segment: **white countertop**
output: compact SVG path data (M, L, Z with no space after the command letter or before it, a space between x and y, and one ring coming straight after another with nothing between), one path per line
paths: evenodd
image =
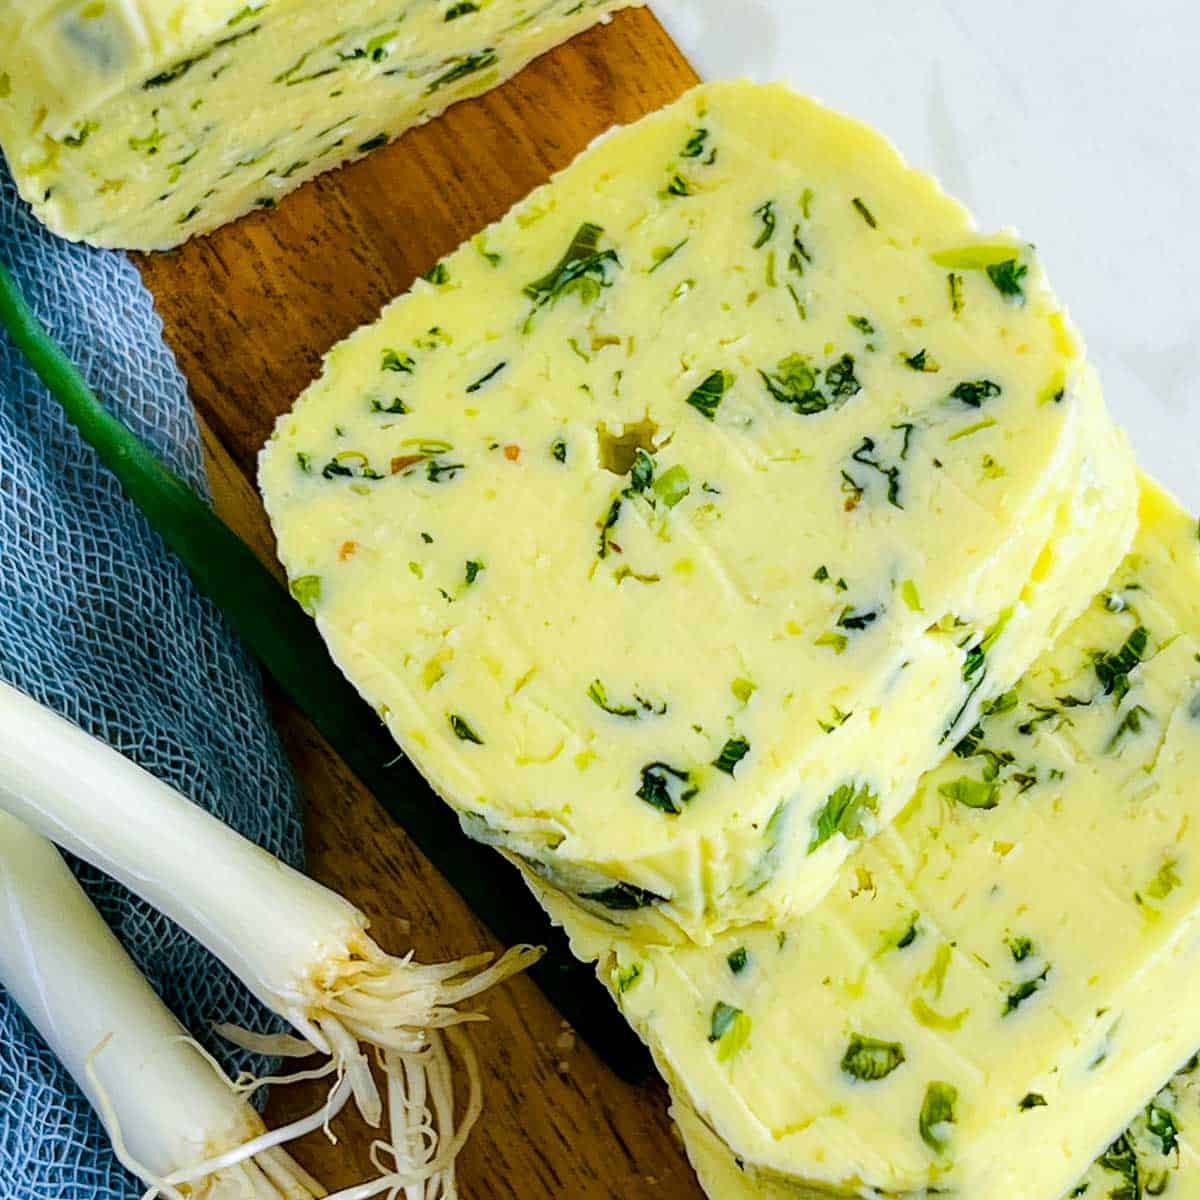
M651 0L651 6L704 77L780 79L883 130L913 163L932 172L975 213L981 229L1014 226L1037 246L1057 290L1086 337L1112 409L1130 433L1143 463L1196 511L1200 511L1200 35L1200 6L1193 0L1010 0L1001 7L978 0L929 0L915 5L876 0Z

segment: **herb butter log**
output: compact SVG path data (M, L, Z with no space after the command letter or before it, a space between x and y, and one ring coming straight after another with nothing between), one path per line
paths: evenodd
M917 782L1105 581L1129 543L1137 504L1128 450L1114 434L1077 341L1027 245L975 235L965 212L872 131L780 87L718 83L604 139L328 356L322 376L280 423L261 460L261 483L294 593L310 610L336 659L473 836L493 843L580 903L652 939L706 939L730 924L804 910L822 897L852 844L893 818Z
M611 929L545 892L584 958L596 958L623 1011L648 1042L674 1091L685 1128L699 1120L770 1196L951 1194L970 1200L1053 1200L1069 1191L1200 1042L1200 823L1200 550L1195 521L1147 481L1137 542L1108 587L1012 691L1003 694L955 745L949 760L924 778L911 807L845 864L827 899L800 919L738 930L706 947L652 947L614 941Z
M269 207L308 178L378 147L458 100L485 91L513 75L534 57L636 0L355 0L333 4L310 0L69 0L12 0L0 4L0 143L21 192L52 231L95 244L151 250L168 248L257 208Z

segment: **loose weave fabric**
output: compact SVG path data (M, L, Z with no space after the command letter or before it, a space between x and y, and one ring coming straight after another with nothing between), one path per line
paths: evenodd
M266 711L258 671L222 620L80 437L0 329L0 676L106 742L281 858L299 864L301 840L294 783ZM35 223L0 162L0 254L28 299L104 402L182 476L206 491L199 437L182 377L162 339L162 326L135 269L124 255L61 242ZM129 1200L145 1189L116 1163L99 1122L78 1089L7 995L0 991L0 1200ZM92 868L72 863L89 894L167 1005L231 1070L265 1065L224 1046L208 1032L215 1020L266 1030L279 1027L228 971L180 929Z

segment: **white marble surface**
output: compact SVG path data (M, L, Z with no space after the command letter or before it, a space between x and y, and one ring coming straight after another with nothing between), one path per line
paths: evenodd
M1037 245L1057 290L1086 336L1113 411L1129 431L1144 464L1196 511L1200 509L1200 7L1196 0L935 0L914 4L872 0L651 0L651 6L704 77L780 79L883 130L913 163L931 171L974 212L982 229L1012 225Z

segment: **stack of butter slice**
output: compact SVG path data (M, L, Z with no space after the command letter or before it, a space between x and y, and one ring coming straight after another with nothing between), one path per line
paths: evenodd
M210 0L182 5L171 0L124 0L117 2L24 0L0 5L0 145L21 191L43 221L58 234L104 246L165 249L256 208L268 207L310 177L383 144L460 99L480 93L510 77L536 56L636 0L428 0L389 5L373 0Z
M1058 1200L1200 1042L1200 1013L1176 1002L1194 977L1187 779L1199 732L1195 678L1194 529L1147 484L1137 548L1138 487L1127 446L1111 425L1080 345L1027 244L974 232L967 214L874 133L782 88L720 83L606 138L338 348L264 451L260 479L295 597L311 611L334 656L469 832L509 855L605 980L667 1075L698 1159L783 1195L953 1192L974 1199Z
M1200 550L1194 521L1148 481L1143 486L1140 530L1131 553L1093 604L925 778L905 813L856 854L822 904L798 919L733 931L710 946L671 950L619 942L551 900L583 955L596 958L624 1013L647 1040L680 1102L681 1121L701 1165L714 1138L742 1163L746 1178L786 1197L813 1188L849 1193L867 1189L901 1195L938 1190L976 1199L1064 1196L1160 1085L1200 1044L1200 1017L1188 999L1200 990L1200 829L1193 817L1200 766ZM1187 1125L1161 1097L1150 1128Z
M472 835L493 844L574 902L644 940L703 943L745 921L781 919L818 903L854 845L893 819L918 782L1102 586L1133 535L1134 472L1075 338L1028 245L974 234L966 213L874 133L780 87L711 85L594 147L328 356L323 374L279 425L262 458L261 483L294 591L311 610L334 656Z

